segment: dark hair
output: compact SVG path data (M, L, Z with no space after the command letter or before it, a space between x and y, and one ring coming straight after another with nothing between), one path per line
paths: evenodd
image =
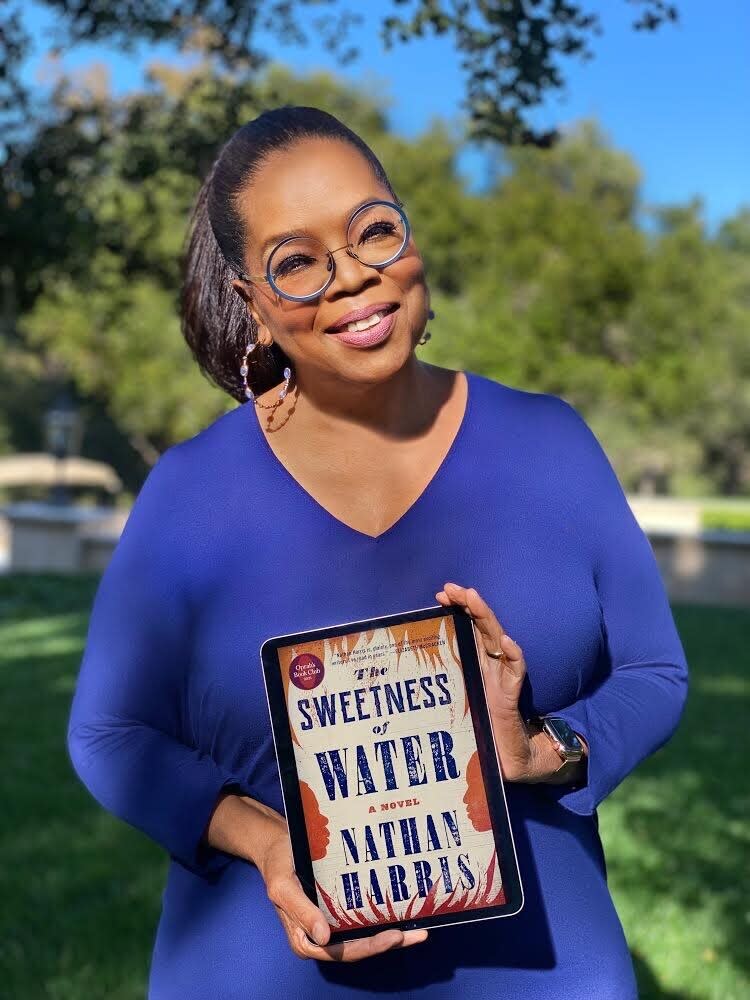
M285 105L264 112L239 128L221 149L202 185L193 208L183 256L180 307L182 333L202 371L214 383L240 402L246 402L239 366L248 344L257 339L257 330L246 304L232 287L231 282L244 267L245 228L237 209L237 198L268 156L305 138L320 137L349 142L367 158L378 180L397 198L379 159L362 139L333 115L313 107ZM281 381L283 369L290 360L275 342L269 348L260 347L248 356L248 384L255 393L260 393Z

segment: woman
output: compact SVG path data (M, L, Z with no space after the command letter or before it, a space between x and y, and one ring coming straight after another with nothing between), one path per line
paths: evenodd
M184 334L203 372L242 404L163 454L142 488L96 595L69 726L68 749L79 776L101 804L163 845L171 859L150 971L150 1000L245 1000L270 997L490 997L625 1000L636 996L632 964L607 883L595 808L637 764L669 739L680 718L688 684L685 658L651 548L633 516L606 455L576 409L557 396L516 389L475 373L432 367L415 356L431 310L423 263L405 211L374 153L336 118L314 108L282 106L243 126L222 149L197 200L186 259L182 304ZM333 947L325 915L306 898L293 871L258 654L266 636L435 604L462 604L480 629L488 697L525 893L525 905L516 916L431 930L389 931ZM566 765L547 734L524 720L552 714L567 721L587 749L582 760Z

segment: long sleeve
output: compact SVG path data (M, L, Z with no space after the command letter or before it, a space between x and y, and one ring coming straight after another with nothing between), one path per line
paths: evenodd
M185 674L190 654L191 616L185 569L188 556L181 535L179 458L171 448L156 463L139 492L114 552L99 583L92 608L84 652L68 721L67 748L76 773L100 804L162 845L170 855L195 873L205 875L226 865L233 856L213 848L201 839L222 788L241 783L232 773L182 739L185 733Z
M688 684L687 662L657 563L649 541L632 512L618 478L601 445L578 411L563 399L564 408L557 413L565 428L564 474L559 481L567 514L581 545L589 549L600 608L608 671L573 703L555 711L589 742L588 780L580 787L546 785L557 800L576 813L589 815L640 762L668 741L679 723L686 700Z

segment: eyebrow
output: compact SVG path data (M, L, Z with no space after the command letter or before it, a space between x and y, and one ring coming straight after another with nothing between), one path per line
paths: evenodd
M267 238L262 244L260 256L262 260L268 248L273 247L285 239L292 236L312 236L311 232L303 228L292 231L276 234ZM387 200L383 199L378 196L368 196L360 201L349 210L347 217L347 221L361 208L372 201Z

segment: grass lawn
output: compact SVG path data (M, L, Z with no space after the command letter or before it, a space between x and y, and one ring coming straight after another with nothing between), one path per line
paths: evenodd
M100 808L74 775L65 750L65 727L97 578L42 574L0 576L1 747L6 789L3 803L0 929L0 994L10 1000L135 1000L143 996L167 860L159 847ZM750 685L747 648L750 611L677 606L675 615L691 668L691 690L683 723L673 741L639 767L600 808L601 831L607 856L610 885L634 955L643 1000L746 1000L750 995L750 908L746 878L749 857L747 733Z

